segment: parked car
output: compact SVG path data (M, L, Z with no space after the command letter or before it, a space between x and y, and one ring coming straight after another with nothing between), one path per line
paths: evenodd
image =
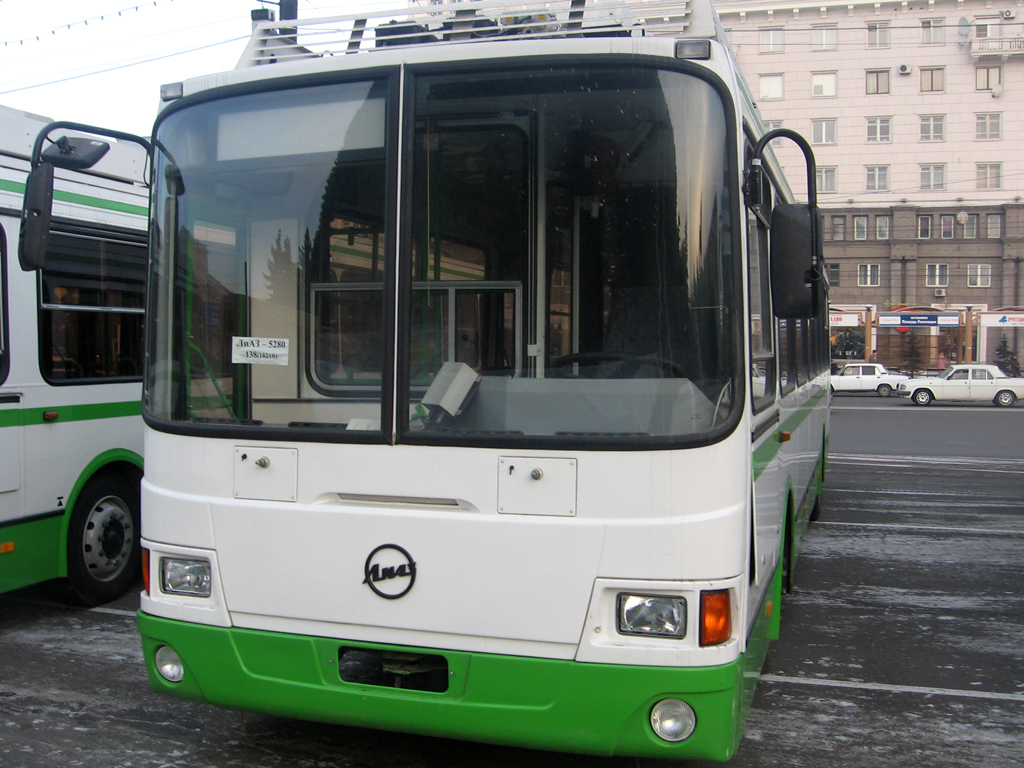
M917 405L927 405L934 400L947 401L990 401L997 406L1012 406L1017 399L1024 398L1024 378L1009 378L998 366L983 364L962 364L950 367L939 377L916 378L901 382L896 390L898 395L908 397Z
M831 386L834 393L849 392L877 392L879 396L887 397L895 391L899 383L908 380L909 376L889 372L884 365L876 363L849 363L838 373L831 377Z

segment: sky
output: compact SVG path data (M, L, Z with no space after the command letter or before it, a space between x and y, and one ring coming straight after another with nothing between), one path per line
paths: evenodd
M250 10L266 7L278 15L277 4L260 0L0 0L0 105L57 120L69 120L149 136L160 103L160 85L234 68L251 34ZM298 0L299 19L359 12L366 9L404 7L404 0Z

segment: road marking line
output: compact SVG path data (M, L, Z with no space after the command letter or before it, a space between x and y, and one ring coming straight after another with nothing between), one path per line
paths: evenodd
M90 612L135 618L137 614L136 611L124 609L109 608L100 606L101 607L95 607L90 609Z
M3 599L16 603L54 609L65 610L80 610L76 606L61 602L7 595L2 595ZM137 615L135 610L120 609L101 606L85 609L90 612L133 618Z
M829 453L828 463L864 465L880 465L895 469L907 466L925 465L975 467L983 471L1015 474L1024 473L1024 460L1003 458L925 457L918 457L898 455L875 455L837 454Z
M792 677L780 675L762 674L759 680L775 683L792 684L896 693L909 693L923 695L937 695L964 698L1010 701L1024 703L1024 694L965 690L877 683L834 680L814 678Z
M964 534L983 534L1009 536L1024 536L1024 530L998 529L984 529L965 527L955 527L915 524L900 524L828 521L819 521L814 522L814 526L845 526L888 529L907 529L937 531Z

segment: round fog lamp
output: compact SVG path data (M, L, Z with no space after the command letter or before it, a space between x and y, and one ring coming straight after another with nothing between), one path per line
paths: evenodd
M651 726L657 735L664 740L671 742L679 742L688 738L694 731L696 724L696 716L692 708L683 701L676 699L666 699L659 702L653 707L650 717Z
M168 681L174 683L180 682L183 679L184 673L183 663L178 655L173 649L168 646L162 646L156 650L154 659L157 670L162 677Z

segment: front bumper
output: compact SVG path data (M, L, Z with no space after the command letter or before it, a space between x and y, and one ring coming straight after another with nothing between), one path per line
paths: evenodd
M728 760L738 747L746 687L757 675L744 675L745 657L724 665L703 668L645 667L407 648L348 642L335 639L194 624L155 617L139 611L138 620L150 684L155 691L232 708L331 723L550 750L590 754ZM338 669L341 646L441 655L447 663L448 687L441 693L343 681ZM658 700L675 697L688 702L698 716L695 734L681 743L665 743L654 734L649 722L650 709ZM154 653L164 644L173 648L183 661L185 675L180 683L169 683L155 670ZM762 658L745 660L759 670Z

